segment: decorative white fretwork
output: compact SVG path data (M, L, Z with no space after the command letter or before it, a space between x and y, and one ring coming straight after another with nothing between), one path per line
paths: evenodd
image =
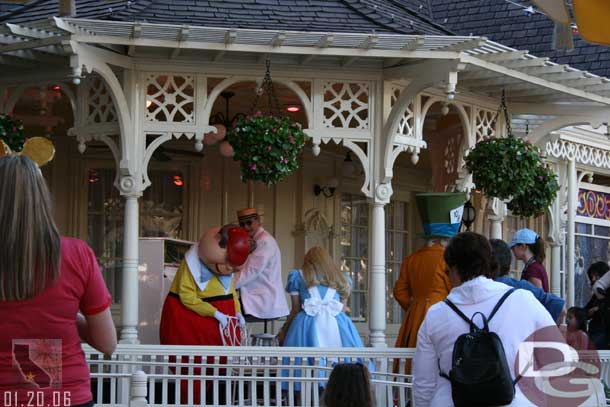
M555 139L557 140L547 141L545 150L547 155L557 158L567 160L574 160L579 164L591 166L599 168L610 169L610 151L604 149L560 139Z
M84 123L88 125L102 123L110 123L117 122L117 116L114 104L109 90L104 80L100 76L92 75L85 83L86 89L85 93L87 102L86 119Z
M458 151L460 147L459 143L461 142L461 135L458 135L458 137L448 137L446 146L444 150L444 167L447 175L451 176L457 173L458 169Z
M405 109L400 119L396 133L398 136L413 137L414 133L413 124L414 120L413 103L409 103ZM402 89L394 86L392 87L390 106L393 107L399 96Z
M495 119L496 113L490 110L479 108L475 108L475 128L476 142L480 141L485 137L493 137L496 135L495 126Z
M369 128L369 84L366 82L325 82L323 88L323 126L327 128L336 128L364 130Z
M151 74L146 77L146 87L147 91L146 100L146 120L154 122L194 123L194 104L195 96L194 77L191 75L167 75Z

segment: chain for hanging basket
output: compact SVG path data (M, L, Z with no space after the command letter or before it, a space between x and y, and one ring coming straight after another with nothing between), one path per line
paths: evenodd
M505 124L507 132L507 136L513 138L511 123L507 105L506 102L506 98L505 89L502 89L501 102L496 113L494 120L494 127L497 122L500 115L501 114L504 116Z
M299 158L305 143L305 135L299 124L292 121L290 117L281 114L282 110L274 90L270 72L270 61L267 59L265 76L261 85L257 91L251 115L239 118L232 129L227 134L227 140L234 152L233 160L240 162L242 181L259 181L270 185L279 182L294 172L299 166ZM265 92L269 110L263 113L259 105L260 101L265 99Z
M266 70L265 75L263 81L261 85L257 90L255 99L250 113L255 114L260 111L263 113L259 106L262 96L266 94L268 103L268 110L267 114L273 116L281 116L282 110L274 89L270 71L270 60L266 58Z

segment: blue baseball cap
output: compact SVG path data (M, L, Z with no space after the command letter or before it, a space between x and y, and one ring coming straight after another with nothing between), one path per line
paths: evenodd
M527 228L524 228L517 231L509 245L511 249L518 244L532 244L536 243L536 239L540 236L532 230Z

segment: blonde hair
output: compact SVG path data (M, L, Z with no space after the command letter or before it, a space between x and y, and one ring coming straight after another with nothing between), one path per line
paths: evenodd
M321 284L325 285L336 290L343 300L349 297L351 289L346 276L341 272L339 267L333 260L328 251L321 247L315 246L306 253L302 269L305 282L308 288L314 286Z
M31 299L42 292L59 277L61 250L60 235L53 219L50 194L41 172L37 165L27 157L17 155L0 157L0 224L4 233L0 241L0 301L17 301Z

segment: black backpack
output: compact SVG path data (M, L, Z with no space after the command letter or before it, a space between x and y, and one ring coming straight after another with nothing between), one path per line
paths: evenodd
M470 320L447 298L444 302L470 325L470 332L460 335L455 342L452 359L452 368L448 376L440 370L440 360L439 365L440 375L451 381L452 396L455 407L498 406L509 404L513 401L515 394L514 384L510 372L502 342L497 333L489 331L488 324L507 297L515 291L515 288L509 290L503 295L494 308L488 318L480 312L476 312ZM483 321L483 328L479 328L473 320L479 314Z

